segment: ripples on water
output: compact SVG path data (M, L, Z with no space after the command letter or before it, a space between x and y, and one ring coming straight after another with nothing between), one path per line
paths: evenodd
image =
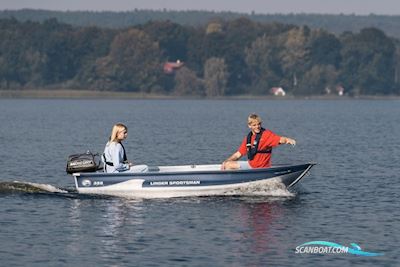
M398 135L400 124L399 101L247 101L137 100L0 100L0 140L1 144L0 207L0 255L5 266L201 266L209 265L218 266L336 266L340 265L381 266L397 266L399 251L399 189L398 178L400 157ZM292 193L274 187L267 195L140 200L98 196L85 196L76 194L72 178L64 173L66 155L92 150L101 152L112 125L117 122L125 122L129 128L129 136L125 145L129 157L136 162L151 165L203 164L220 162L234 152L247 132L246 117L250 112L258 112L263 118L266 126L281 134L295 137L299 144L295 147L279 147L274 152L274 163L294 163L312 161L319 163ZM324 240L347 245L357 242L365 251L384 252L384 256L370 258L352 255L323 255L295 254L295 247L311 240Z

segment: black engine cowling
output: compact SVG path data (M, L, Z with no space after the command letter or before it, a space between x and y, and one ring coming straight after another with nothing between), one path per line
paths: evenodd
M68 156L67 164L66 168L66 172L70 174L80 172L93 172L97 171L100 167L100 161L99 159L95 160L100 156L98 154L94 154L89 151L85 152L87 153L80 154L76 154Z

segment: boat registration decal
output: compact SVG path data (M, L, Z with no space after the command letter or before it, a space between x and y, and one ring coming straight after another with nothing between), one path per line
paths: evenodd
M92 183L92 181L88 179L83 179L85 180L82 180L81 184L83 184L81 185L85 187L100 186L104 186L104 182L102 181L93 181Z
M89 179L84 179L85 180L82 180L81 184L83 185L81 186L89 187L87 186L91 186L92 183L91 182Z
M200 185L201 183L200 181L192 180L187 180L183 181L152 181L148 184L151 186L177 186L194 185Z

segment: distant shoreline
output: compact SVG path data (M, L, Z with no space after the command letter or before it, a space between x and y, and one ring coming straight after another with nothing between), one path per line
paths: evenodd
M168 95L149 93L127 92L98 91L86 90L77 90L57 89L53 90L42 89L38 90L0 90L0 99L201 99L242 100L253 100L257 99L274 100L292 100L296 99L303 100L400 100L400 95L364 95L352 97L348 96L325 95L303 96L287 96L283 97L267 95L258 96L254 95L241 95L229 96L210 98L194 96L186 96Z
M169 99L174 98L166 95L145 93L127 92L100 91L88 90L79 90L57 89L52 90L46 89L42 89L36 90L30 89L28 90L0 90L0 99L4 98L13 99L11 98L21 99L25 98L40 99L100 99Z

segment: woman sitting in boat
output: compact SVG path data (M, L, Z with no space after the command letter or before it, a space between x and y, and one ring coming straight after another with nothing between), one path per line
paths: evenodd
M133 163L127 161L127 157L122 141L127 138L128 130L124 124L119 123L114 125L111 133L110 138L105 147L103 155L104 168L104 172L111 173L127 171L134 172L145 172L149 169L147 165L133 165Z
M248 118L248 126L251 131L243 140L241 145L238 150L222 163L221 168L223 170L238 169L267 168L271 166L271 160L272 148L282 144L290 144L295 146L296 142L294 139L278 135L267 129L261 128L262 120L257 114L250 114ZM247 153L248 161L239 161L240 158Z

